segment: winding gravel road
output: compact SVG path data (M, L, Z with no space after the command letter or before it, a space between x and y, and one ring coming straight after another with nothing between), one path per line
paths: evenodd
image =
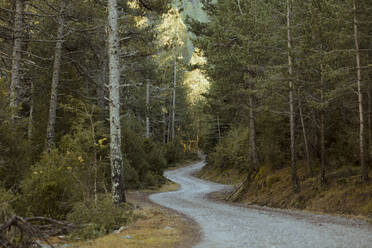
M206 198L206 194L224 189L227 186L197 179L191 175L203 167L205 163L201 162L184 168L166 172L164 176L182 186L179 191L160 193L149 196L151 200L156 203L185 214L196 221L200 225L202 232L202 241L194 248L311 248L372 248L372 231L369 225L342 218L328 217L289 211L279 211L262 208L245 208L212 201Z

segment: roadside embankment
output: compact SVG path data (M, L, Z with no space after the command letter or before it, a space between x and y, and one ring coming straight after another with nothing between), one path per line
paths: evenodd
M359 168L347 167L336 169L328 173L327 178L327 184L321 187L318 176L309 177L306 173L306 168L299 168L298 174L301 185L301 193L294 193L292 189L290 168L276 169L272 169L268 167L262 167L257 173L251 176L245 185L238 190L231 196L230 201L236 202L245 205L258 205L276 208L291 209L297 209L319 213L335 214L344 216L361 218L370 221L372 220L372 183L366 184L361 182L359 174ZM240 171L232 169L218 170L211 165L207 165L196 175L200 178L220 183L237 185L244 180L246 174ZM220 199L225 199L227 195L224 193L216 193L211 196ZM372 179L372 173L370 172L370 176ZM316 170L314 175L317 175Z

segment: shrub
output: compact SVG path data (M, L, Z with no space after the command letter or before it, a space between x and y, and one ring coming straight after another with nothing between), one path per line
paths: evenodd
M87 202L78 202L74 204L72 211L68 214L67 219L73 223L77 223L86 224L85 227L75 232L73 235L83 239L90 239L98 237L107 234L120 227L126 225L131 222L134 217L131 206L127 204L123 204L119 207L115 206L112 202L110 195L105 195L97 202L96 206L93 201Z
M231 129L223 139L221 143L216 146L216 151L208 155L208 163L212 164L216 167L222 169L222 170L230 168L238 170L247 170L249 167L249 133L247 128L240 127Z
M183 144L181 138L177 137L170 142L166 144L165 151L165 158L168 164L173 164L177 162L181 161L185 159L185 154L186 148Z
M122 149L126 160L124 163L126 188L141 188L156 187L166 182L162 176L163 171L167 166L167 162L164 156L164 150L162 146L151 139L147 139L136 132L136 127L132 127L132 122L123 122L123 144Z
M71 173L71 167L64 158L56 149L55 149L43 154L41 160L37 164L32 167L32 173L29 173L22 184L23 196L19 205L27 206L27 214L46 216L54 218L63 218L71 209L71 203L73 195L79 194L81 192L78 187L74 187L75 183L72 178Z
M23 130L16 130L6 121L2 122L0 121L0 176L3 186L7 189L13 188L12 189L18 191L20 182L23 180L24 175L28 172L28 168L31 160L31 155L33 150L28 140L24 138Z
M134 188L138 188L140 184L140 181L139 176L135 168L132 167L126 159L123 159L124 174L124 178L125 186L128 190L128 188L132 189Z

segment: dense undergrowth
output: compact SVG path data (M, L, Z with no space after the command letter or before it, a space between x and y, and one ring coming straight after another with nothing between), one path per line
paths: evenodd
M35 151L31 149L29 142L15 144L14 136L17 131L9 132L4 122L0 127L0 136L6 138L2 140L10 143L1 143L7 146L8 152L0 154L3 164L0 168L1 183L0 188L0 224L15 214L22 216L41 216L83 224L84 228L77 231L73 236L77 236L81 239L92 238L106 234L133 221L136 217L130 204L125 204L118 208L112 202L110 195L111 188L109 150L109 141L107 131L100 123L90 123L89 119L81 117L77 119L72 126L70 132L63 135L55 148L47 152L41 152L39 158L30 156ZM164 170L173 164L195 156L194 152L187 150L182 139L175 139L166 145L138 134L142 127L134 120L127 120L122 123L124 164L124 177L126 189L156 189L165 183L166 179L162 176Z

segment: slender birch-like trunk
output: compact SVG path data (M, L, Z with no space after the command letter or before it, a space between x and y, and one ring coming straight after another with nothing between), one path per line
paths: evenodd
M327 183L326 174L326 162L325 141L325 93L324 76L323 55L323 27L322 29L323 23L322 19L323 15L322 13L323 13L322 7L323 6L319 5L319 18L317 18L321 21L319 22L320 30L320 51L321 55L320 62L320 99L321 103L320 116L320 157L321 161L320 182L321 185L325 185Z
M164 95L164 103L162 111L162 115L163 127L163 144L166 144L167 142L167 126L166 109L166 95Z
M100 63L101 69L100 73L98 76L100 80L99 81L96 89L97 99L97 104L99 108L99 117L101 121L105 120L105 112L106 106L105 93L105 88L108 83L106 82L108 81L107 76L107 52L108 54L106 43L105 44L101 57L102 58Z
M168 118L167 123L167 142L168 144L171 140L171 123L172 119L171 117L171 113L168 113L167 120Z
M258 158L256 140L256 122L254 108L255 105L253 93L251 92L249 98L250 109L249 110L249 130L250 152L250 164L252 168L257 168L258 164ZM251 91L253 88L251 85Z
M325 154L325 119L324 102L325 104L324 95L324 87L323 68L323 64L321 64L320 69L321 69L320 74L320 92L321 102L320 121L320 137L321 149L320 153L321 157L321 168L320 179L321 185L325 185L326 183L326 176L325 159L326 161Z
M173 94L172 111L172 139L176 138L175 137L175 120L176 112L175 114L176 106L176 95L177 77L177 58L175 53L174 60L174 72L173 89Z
M357 77L358 98L359 110L359 120L360 124L359 141L360 156L361 172L361 176L363 181L368 181L368 174L366 166L365 158L364 135L364 121L363 102L363 98L361 82L362 81L361 74L361 70L360 53L358 35L358 30L357 7L357 0L353 0L354 20L354 38L356 54Z
M149 138L150 136L150 121L149 112L150 96L150 82L151 81L147 80L146 89L146 138Z
M368 163L371 163L372 161L372 94L371 89L372 91L371 85L371 81L370 79L368 83L367 81L367 88L368 114L367 116L368 120L368 131L367 129L368 137L368 151L367 153ZM372 53L370 52L368 52L368 61L372 61ZM371 80L372 78L372 72L370 69L369 71L368 76Z
M295 121L294 98L294 93L293 70L293 65L291 52L292 50L292 46L291 23L291 6L292 0L287 0L287 35L288 57L288 70L290 79L289 80L289 94L290 116L290 132L291 154L292 179L293 188L294 192L299 192L299 184L297 175L296 160L295 137Z
M305 149L307 164L308 171L308 175L311 176L313 175L311 164L311 158L309 148L308 140L307 135L307 131L305 125L305 123L303 113L303 108L302 103L299 96L298 101L300 118L302 129L304 141Z
M220 119L218 114L217 117L217 121L218 135L218 142L220 145L221 141L221 134Z
M166 116L165 112L162 112L162 116L163 128L163 144L165 145L167 142L167 127Z
M18 112L20 104L20 91L21 87L20 83L21 79L21 52L22 46L23 24L24 0L16 0L15 4L16 10L15 8L14 31L14 39L12 55L11 81L10 90L10 102L9 106L11 111L11 118L14 126L16 123L16 119L18 116Z
M171 135L172 141L175 137L175 125L176 107L176 95L177 77L177 50L178 23L176 23L175 30L175 42L176 46L174 48L174 73L173 86L173 90L172 115L172 127L171 125L172 137ZM178 0L176 0L176 8L178 8Z
M123 161L121 149L121 137L120 114L120 64L119 57L120 51L118 29L118 21L117 0L108 0L108 41L109 63L109 88L110 110L110 156L111 168L112 190L112 198L114 203L118 205L126 201L124 189L123 168Z
M368 137L368 157L369 161L371 161L372 149L372 112L372 103L371 84L369 81L367 84L367 89L368 107L368 131L367 129Z
M61 62L62 56L62 51L64 34L65 20L64 12L66 7L66 2L62 0L60 7L60 11L58 21L57 42L56 40L55 50L53 70L51 92L49 110L49 115L47 129L46 146L48 150L54 146L55 138L55 134L56 112L58 104L58 89L60 77Z
M28 133L27 131L28 140L32 140L33 132L33 127L34 115L33 117L34 109L34 84L31 80L31 86L30 84L31 89L30 100L29 106L30 105L29 115L28 122Z
M98 197L97 185L98 175L98 168L97 153L97 149L94 145L93 150L93 154L94 158L93 162L94 178L94 183L93 187L94 197L95 207L97 207ZM95 112L94 107L91 112L89 114L89 118L91 130L91 142L95 143L96 142L95 127L93 118L94 110Z

